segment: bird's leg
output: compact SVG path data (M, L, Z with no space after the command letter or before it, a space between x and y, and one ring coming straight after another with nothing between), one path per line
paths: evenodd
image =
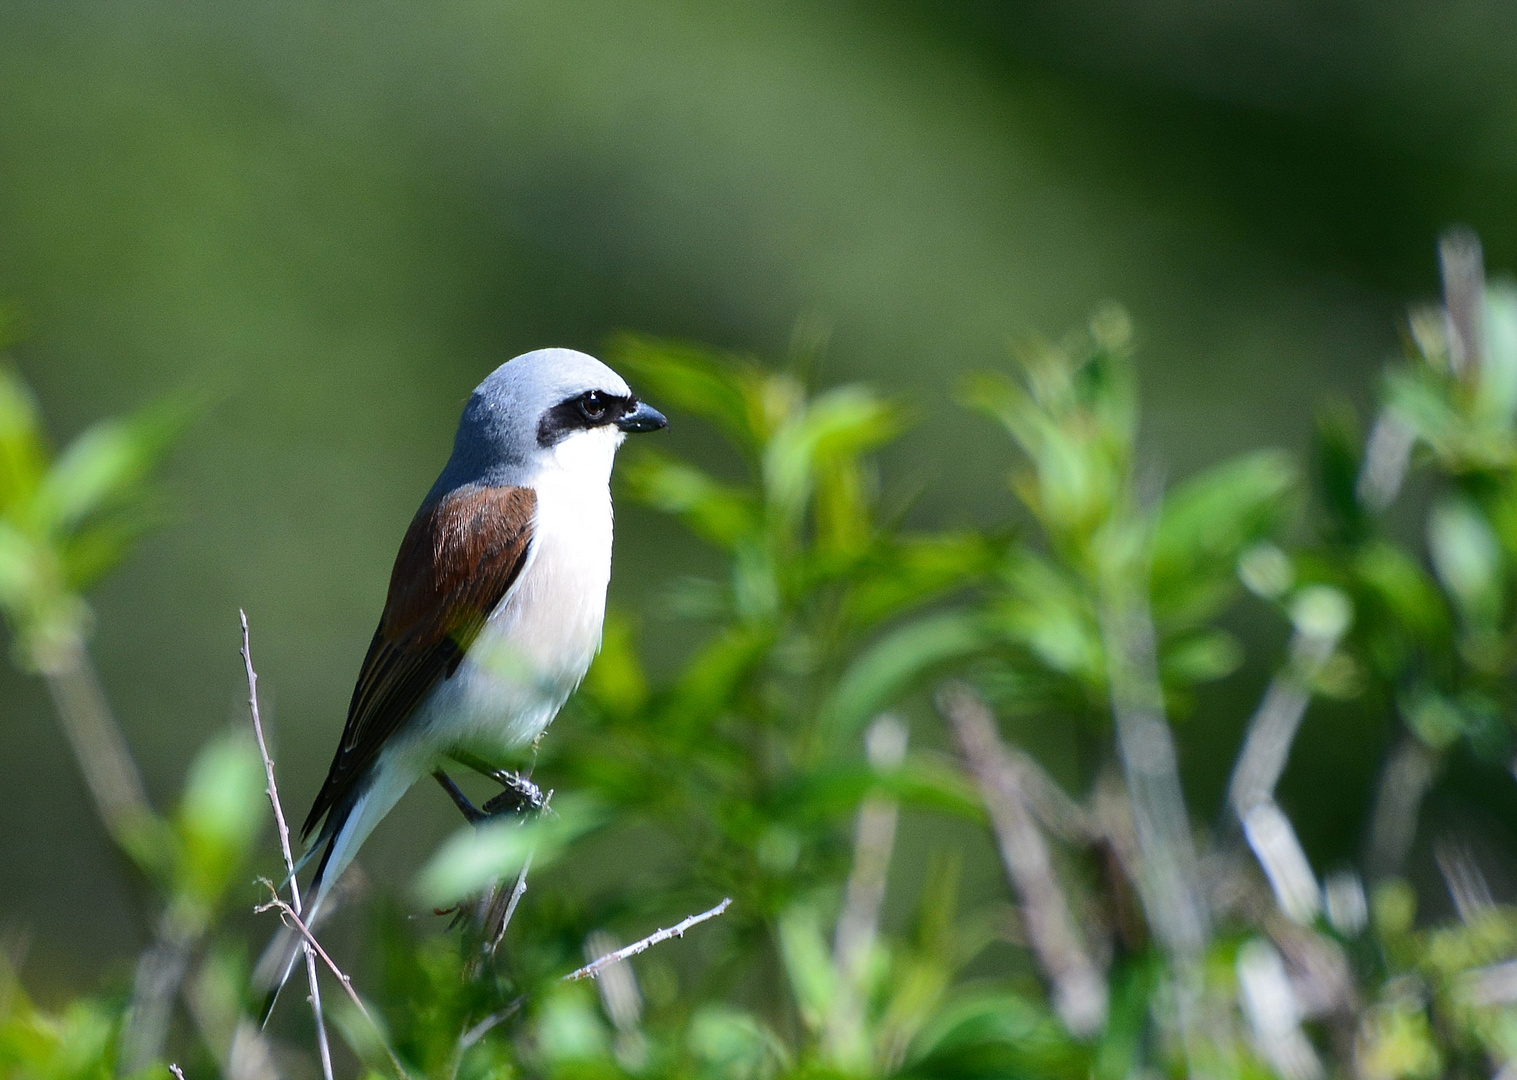
M499 783L504 790L483 804L482 813L486 816L501 814L517 814L540 811L544 807L546 800L540 788L531 781L528 776L498 768L467 752L456 752L450 756L461 764Z
M471 824L476 824L490 815L487 802L487 810L483 811L475 807L452 779L440 769L436 769L432 774L453 801L465 818Z

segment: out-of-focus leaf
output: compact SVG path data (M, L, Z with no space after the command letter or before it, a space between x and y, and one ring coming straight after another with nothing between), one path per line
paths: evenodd
M1242 646L1233 635L1219 630L1206 630L1189 634L1167 645L1161 652L1161 672L1165 679L1181 685L1190 685L1218 680L1236 671L1244 659Z
M686 1037L687 1049L703 1067L704 1074L717 1080L767 1080L790 1066L789 1055L783 1042L766 1024L750 1013L720 1004L701 1005L691 1018Z
M71 590L82 591L115 566L127 555L134 543L161 522L161 517L148 503L141 502L110 514L99 520L92 520L62 540L58 544L65 584Z
M780 952L797 1007L804 1022L814 1032L820 1032L832 1010L839 1002L837 975L817 910L808 905L797 905L782 914L778 928Z
M1432 687L1424 684L1416 687L1399 696L1398 707L1409 728L1427 745L1438 750L1446 749L1460 738L1470 726L1456 704Z
M978 616L964 612L948 612L911 623L892 631L855 658L835 684L819 715L825 744L836 746L854 735L871 717L890 705L944 663L965 658L986 647L990 640Z
M977 822L985 820L984 804L972 782L960 771L938 758L922 754L911 754L898 767L882 772L863 762L836 765L807 776L799 783L781 790L774 801L787 817L824 821L850 813L867 794L873 792L894 797L906 805L948 813Z
M179 886L207 905L216 902L246 859L267 813L263 767L251 739L241 732L215 737L201 750L191 766L175 822L180 839L181 862L178 870Z
M1054 1080L1074 1080L1088 1076L1089 1053L1066 1034L1057 1020L1043 1007L1020 995L993 990L969 994L942 1010L915 1040L903 1075L944 1080L990 1080L1009 1076Z
M526 822L507 820L464 827L453 835L420 871L414 889L421 903L434 907L446 907L470 897L495 880L515 875L530 855L537 866L546 866L556 859L568 844L601 823L605 814L589 796L565 796L555 801L552 814L541 814Z
M1234 571L1238 559L1245 549L1275 534L1287 520L1297 479L1296 469L1284 454L1264 450L1224 462L1177 486L1165 499L1154 536L1151 578L1155 616L1190 623L1215 615L1234 591Z
M12 612L32 600L42 574L42 561L48 557L33 541L6 521L0 520L0 605Z
M1353 567L1361 583L1405 627L1427 643L1447 637L1449 629L1449 616L1447 607L1433 580L1408 553L1387 541L1378 541L1366 545L1355 554Z
M1475 505L1466 499L1449 499L1434 507L1428 526L1429 549L1438 576L1466 618L1481 622L1493 620L1498 616L1503 602L1502 575L1499 544L1493 530Z
M1353 539L1362 535L1366 522L1365 510L1358 500L1357 487L1363 436L1354 407L1346 402L1318 410L1314 435L1315 478L1321 502L1327 513L1329 534L1338 539Z
M581 983L567 983L549 987L546 1001L540 1006L534 1027L537 1052L553 1075L562 1075L553 1067L573 1069L577 1066L610 1058L611 1044L610 1035L588 987Z
M764 625L730 626L704 646L686 666L670 695L668 703L662 711L679 730L691 731L699 730L733 700L738 688L762 661L774 640L774 628Z
M40 526L52 530L68 530L91 514L109 506L120 505L135 495L150 473L194 415L187 400L173 400L150 406L127 418L100 422L83 433L63 452L44 477L36 497L33 513Z
M581 692L610 714L622 718L633 715L645 705L649 696L647 677L637 652L632 623L624 613L614 610L608 612L604 625L601 649L587 673Z
M775 403L766 400L765 382L768 377L748 359L716 353L696 346L624 335L614 344L615 365L633 377L650 402L661 408L682 410L712 421L735 446L755 456L779 419L769 414Z
M1011 638L1033 652L1042 662L1055 671L1076 677L1091 685L1099 685L1105 677L1104 654L1093 601L1079 583L1047 561L1024 552L1006 569L1011 594L1000 607L1000 622Z
M898 409L863 386L840 386L812 400L803 411L798 411L777 429L764 450L763 471L766 496L784 522L796 520L811 492L819 465L846 459L888 441L900 431L903 419Z
M680 517L691 530L707 541L721 547L730 548L743 538L753 536L759 531L759 515L753 499L747 492L715 480L704 472L666 455L648 452L636 459L623 473L625 481L635 498L657 509Z
M1243 552L1238 561L1238 577L1249 590L1264 599L1277 600L1290 590L1295 581L1295 569L1289 556L1274 543L1264 542L1252 546Z
M0 1016L0 1074L20 1080L112 1080L117 1018L104 1004L86 999L73 1002L57 1014L44 1013L33 1006L17 987L6 987L9 1000Z
M1001 545L978 533L943 533L902 539L887 544L879 556L855 570L848 601L850 613L856 625L867 628L905 609L930 600L944 593L973 584L991 571L1001 552Z
M1517 414L1517 289L1507 282L1487 289L1484 307L1484 344L1476 405L1477 415L1488 424L1509 428Z
M47 454L35 401L27 387L13 369L0 363L0 516L15 517L19 509L30 503L46 469Z

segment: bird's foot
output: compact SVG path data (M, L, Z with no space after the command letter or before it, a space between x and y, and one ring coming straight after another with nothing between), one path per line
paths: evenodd
M489 775L502 785L503 790L483 804L483 813L489 816L540 812L547 805L547 800L540 788L529 779L516 773L503 770L493 770Z

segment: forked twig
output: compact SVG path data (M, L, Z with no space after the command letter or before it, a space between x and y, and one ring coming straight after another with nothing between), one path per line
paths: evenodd
M585 978L595 978L606 968L643 952L655 945L672 938L681 937L692 927L723 914L733 901L729 897L705 912L690 916L669 929L661 929L639 941L601 957L565 976L563 981L574 981Z
M289 832L278 794L273 764L266 745L257 697L257 676L251 659L249 627L245 611L239 609L242 638L241 655L244 661L249 691L249 707L256 739L265 771L267 783L266 791L272 807L291 896L291 911L298 923L301 911L301 901L289 837ZM311 946L303 942L307 972L308 985L324 1080L334 1080L330 1050L321 1002L318 975Z
M1023 785L1024 774L1002 745L990 709L979 696L963 684L949 684L939 692L936 705L950 724L988 812L1009 883L1021 899L1024 922L1033 951L1052 984L1059 1015L1073 1035L1084 1036L1100 1030L1106 1019L1109 1002L1106 981L1087 951L1066 896L1054 870L1049 850L1033 819Z
M353 987L349 976L344 973L306 926L292 906L280 897L273 883L266 878L260 878L260 883L270 890L271 900L254 908L257 914L277 909L284 921L300 934L306 946L320 958L343 987L353 1004L374 1029L394 1068L403 1080L410 1080L410 1074L388 1043L384 1031Z

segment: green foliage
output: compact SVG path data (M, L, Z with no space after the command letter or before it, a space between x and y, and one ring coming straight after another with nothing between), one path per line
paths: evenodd
M1120 1080L1137 1075L1415 1080L1486 1075L1517 1063L1517 913L1492 903L1472 861L1452 846L1438 850L1460 920L1418 920L1418 893L1398 875L1406 851L1371 851L1372 890L1350 871L1320 886L1272 792L1302 713L1317 694L1351 700L1371 722L1390 711L1405 724L1376 815L1423 794L1440 758L1467 746L1477 759L1507 761L1517 613L1517 301L1499 290L1486 296L1484 351L1457 364L1439 320L1418 315L1369 438L1345 410L1322 414L1315 502L1308 507L1293 462L1273 450L1241 455L1165 488L1139 461L1136 383L1126 316L1106 310L1081 335L1024 349L1010 369L969 379L961 398L1011 435L1010 485L1027 517L983 532L911 532L885 513L873 454L904 429L904 411L866 387L811 388L801 374L689 346L627 338L612 358L651 399L709 424L730 448L725 471L652 450L626 462L623 493L675 517L723 556L721 576L681 583L677 607L705 633L679 670L658 676L640 658L637 620L613 612L599 658L535 767L559 789L549 813L459 830L415 877L374 904L358 967L369 1016L342 998L328 1002L332 1024L372 1074L438 1077L905 1078ZM269 1048L245 1020L246 962L224 915L246 877L264 812L259 764L246 739L224 737L201 752L173 815L151 815L151 842L129 847L163 901L156 948L180 949L196 1044L184 1041L191 1070L231 1072L234 1055ZM1288 727L1276 764L1229 795L1238 826L1192 830L1180 794L1166 719L1242 662L1242 646L1218 624L1246 590L1293 633L1237 768L1262 727ZM7 526L58 553L141 491L157 444L126 453L131 425L103 426L49 466L30 404L13 381L8 472ZM7 972L0 990L0 1067L19 1077L105 1076L115 1071L140 1005L86 998L53 1015L34 1008ZM976 745L946 695L942 706L964 757L907 747L905 718L923 717L919 689L952 673L1011 714L1078 726L1081 790L1069 795L1015 748ZM497 953L476 934L421 929L407 906L451 907L468 923L482 893L529 871L532 882ZM939 843L904 920L883 905L898 817L939 814ZM1016 905L961 896L957 842L989 825ZM726 913L591 980L565 981L580 963L728 897ZM1419 548L1387 521L1408 466L1430 490ZM63 601L5 603L35 662L34 609L82 610L77 580L63 573L49 586ZM1071 973L1100 983L1095 1013L1073 1007ZM1192 901L1203 909L1187 939L1169 910Z
M63 663L85 628L88 611L78 594L122 559L132 542L158 519L150 482L154 470L194 412L188 400L174 401L147 407L129 418L101 422L82 433L56 457L50 452L33 396L12 368L0 365L0 606L14 633L19 657L26 666L42 670Z

